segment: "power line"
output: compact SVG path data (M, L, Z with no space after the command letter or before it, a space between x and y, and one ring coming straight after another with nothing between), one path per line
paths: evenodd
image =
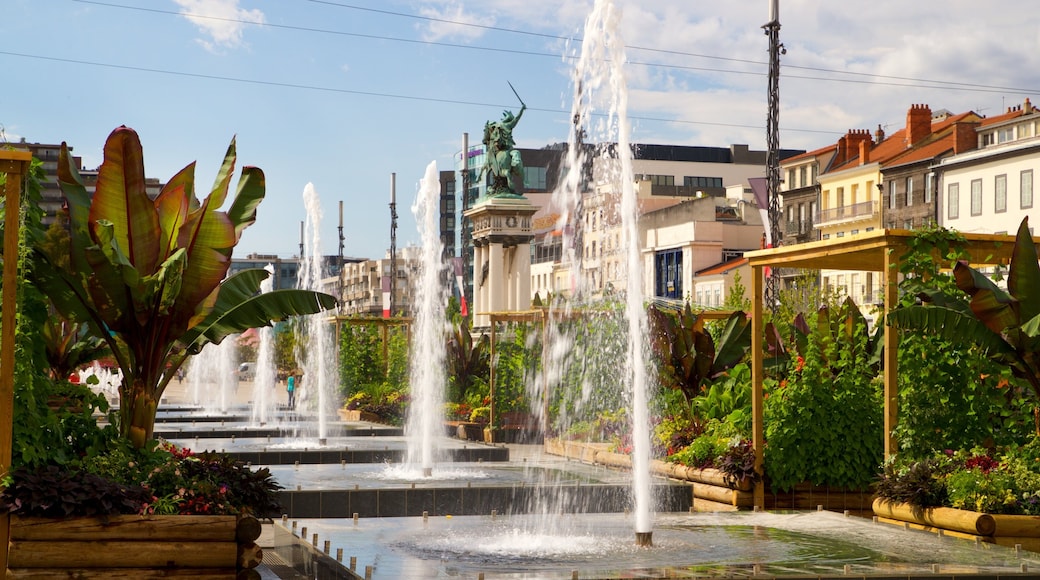
M0 51L0 55L40 60L85 66L91 66L122 70L246 84L364 96L458 105L501 108L512 106L499 104L470 101L359 90L244 78L126 65L5 51ZM632 120L738 128L761 129L761 126L753 125L634 116L629 116ZM531 111L570 115L570 111L559 109L528 107ZM823 134L839 134L833 131L791 128L783 130L790 132L818 133Z
M572 60L578 57L554 53L431 41L281 24L263 23L248 20L126 5L96 0L70 0L79 3L183 17L187 17L296 31L461 49L567 59ZM817 81L933 89L953 87L966 92L1037 94L1040 90L1014 87L981 86L975 83L929 79L784 64L781 68L785 68L902 82L891 82L793 75L784 75L785 78ZM359 6L326 0L304 0L312 3L348 9L507 33L524 35L554 40L582 42L582 39L413 14ZM625 49L762 66L767 66L768 62L672 50L628 45ZM765 76L765 72L713 68L630 60L627 64L632 65L714 73Z

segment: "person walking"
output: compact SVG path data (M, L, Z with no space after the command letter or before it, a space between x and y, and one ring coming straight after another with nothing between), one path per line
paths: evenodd
M290 409L294 409L295 403L295 392L296 382L295 373L293 373L288 376L287 381L288 405Z

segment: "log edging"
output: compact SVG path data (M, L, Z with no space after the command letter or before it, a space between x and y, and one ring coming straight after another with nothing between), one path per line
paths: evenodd
M258 566L263 553L255 543L262 530L260 522L252 516L122 515L60 519L11 515L8 578L34 578L50 574L56 577L103 578L118 569L122 575L146 578L181 574L198 578L234 578L241 572Z

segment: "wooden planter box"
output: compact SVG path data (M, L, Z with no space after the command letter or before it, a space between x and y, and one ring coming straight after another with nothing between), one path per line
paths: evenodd
M380 422L380 417L374 413L358 410L349 410L340 408L336 411L342 421L355 422L363 421L366 422Z
M1040 552L1040 516L1010 515L988 514L952 508L939 507L918 509L908 504L887 501L879 498L873 502L873 511L880 521L888 523L905 524L917 529L935 532L942 530L944 534L972 539L977 538L986 542L1012 547L1017 544L1028 550Z
M143 578L180 577L217 580L235 578L241 569L252 572L262 556L254 541L259 535L259 523L251 517L256 535L241 532L237 516L152 516L124 515L62 519L24 517L10 516L11 536L7 578Z
M735 485L729 485L721 471L714 469L699 469L653 459L650 465L651 472L656 475L690 482L695 503L700 499L702 507L709 510L718 510L748 508L754 506L754 501L751 483L746 481ZM620 469L631 469L631 459L629 455L610 452L607 444L590 444L568 441L552 440L544 443L548 452L592 463Z

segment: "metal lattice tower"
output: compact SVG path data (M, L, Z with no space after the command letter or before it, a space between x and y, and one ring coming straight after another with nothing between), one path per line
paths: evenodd
M391 200L389 205L391 218L390 239L390 274L389 289L390 293L389 308L390 316L393 317L395 312L397 268L396 251L396 238L397 220L398 216L396 210L396 173L391 173Z
M769 22L762 27L769 40L768 100L766 139L767 143L766 173L767 181L769 241L773 247L779 246L781 241L780 230L781 211L779 198L780 180L778 123L779 111L779 58L783 48L779 40L780 24L778 14L778 0L770 0ZM764 293L764 301L775 315L779 296L779 278L777 268L772 268L765 282Z

